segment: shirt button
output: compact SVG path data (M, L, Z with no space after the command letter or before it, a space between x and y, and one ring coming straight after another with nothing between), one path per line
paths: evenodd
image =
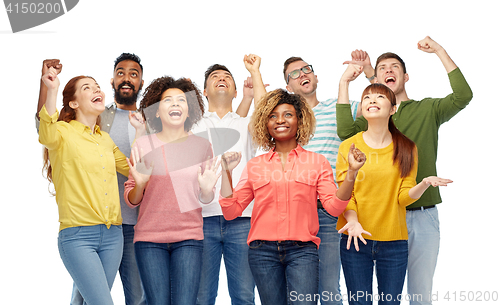
M107 193L104 194L107 195Z

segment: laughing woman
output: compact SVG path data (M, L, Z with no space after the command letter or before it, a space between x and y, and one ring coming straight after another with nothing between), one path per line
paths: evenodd
M207 140L189 133L190 129L202 116L204 110L200 90L189 80L183 78L176 80L170 77L162 77L153 81L148 87L141 102L141 109L148 125L154 133L138 139L132 149L129 180L125 184L125 199L131 207L140 206L138 221L135 227L135 254L148 305L163 304L195 304L200 280L203 245L203 221L201 211L201 204L208 204L213 200L215 183L220 175L215 175L215 170L218 166L215 161L211 162L212 154L211 145Z
M39 141L45 146L44 165L48 179L54 183L59 213L60 228L58 240L58 245L61 258L87 304L113 304L110 291L122 257L123 237L121 230L121 216L116 171L128 176L128 169L126 158L118 149L107 133L101 132L98 123L99 116L104 110L104 94L93 78L84 76L75 77L68 82L63 91L63 107L59 116L56 107L56 102L59 83L56 70L51 68L42 78L48 89L46 102L39 114L40 118Z
M367 159L354 185L353 195L344 213L340 215L337 227L340 233L344 233L341 239L341 260L347 288L350 295L360 296L349 300L349 304L372 304L372 295L373 269L376 269L378 288L379 304L399 304L404 282L408 258L408 236L405 217L406 207L418 199L429 186L444 186L453 181L436 177L428 177L416 185L417 165L417 150L415 144L395 127L391 117L397 110L396 97L390 88L377 83L369 86L364 90L360 105L363 115L368 122L367 132L361 132L346 140L340 145L337 163L337 182L342 186L346 181L349 165L347 161L349 147L354 144L366 153ZM340 82L338 101L348 101L348 84L361 73L360 66L349 65ZM359 239L364 245L358 245Z
M247 241L249 245L249 263L258 289L262 304L317 304L314 300L318 290L318 273L319 263L317 250L321 240L316 236L319 229L317 209L318 196L326 209L334 216L342 213L351 195L353 183L359 169L364 164L364 155L351 146L349 174L352 184L347 182L337 190L330 164L324 156L302 149L314 133L315 123L314 113L302 97L279 89L266 94L259 70L260 58L254 55L245 56L245 65L251 73L254 86L255 100L259 102L252 117L250 125L254 143L268 152L249 161L236 188L232 190L229 182L231 170L238 164L241 157L239 153L225 153L223 161L223 173L220 204L225 218L229 220L238 217L251 201L254 200L251 227Z

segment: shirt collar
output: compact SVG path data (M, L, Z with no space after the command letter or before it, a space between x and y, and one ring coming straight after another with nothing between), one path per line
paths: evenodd
M226 114L223 118L219 118L219 117L216 112L211 112L207 111L206 113L205 111L205 116L208 117L216 118L220 120L223 120L227 118L236 118L240 117L239 115L232 111L227 113Z
M304 152L305 152L305 150L299 143L296 148L291 151L291 153L293 153L297 156L298 156ZM273 148L266 154L265 155L266 161L270 161L276 152L275 153L275 148Z
M91 128L76 120L72 120L71 122L70 120L70 125L74 127L73 128L79 132L82 133L86 132L87 133L91 131ZM102 136L100 127L96 124L93 132Z

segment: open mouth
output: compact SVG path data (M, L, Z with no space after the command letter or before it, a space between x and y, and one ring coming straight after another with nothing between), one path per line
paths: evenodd
M173 110L169 112L169 116L172 117L181 117L182 113L180 110Z
M306 84L310 83L310 80L309 79L305 79L299 84L302 86L306 85Z
M284 126L279 126L274 129L277 131L284 131L288 129L290 127Z
M216 88L228 88L227 84L224 82L222 81L216 84Z
M103 97L99 95L95 97L90 101L93 103L102 103L103 99Z
M380 108L376 106L371 106L367 108L367 111L370 112L374 112L380 110Z
M120 84L120 85L118 89L126 92L131 91L133 91L135 88L132 84L128 83L124 83Z
M396 81L395 77L394 76L390 76L386 78L385 81L386 84L395 83Z

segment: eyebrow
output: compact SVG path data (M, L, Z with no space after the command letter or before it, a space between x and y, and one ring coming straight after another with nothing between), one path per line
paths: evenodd
M216 75L221 73L228 76L232 77L232 74L226 71L214 71L208 76L211 76Z

